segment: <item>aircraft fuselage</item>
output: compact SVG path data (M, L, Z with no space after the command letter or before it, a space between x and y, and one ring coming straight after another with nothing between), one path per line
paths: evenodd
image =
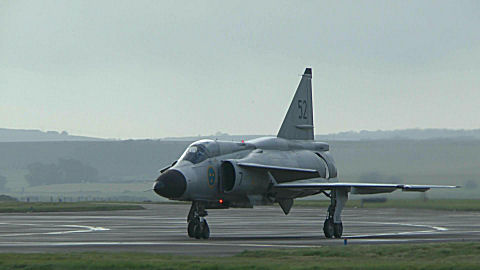
M264 137L245 142L235 142L212 140L202 140L192 143L177 162L167 170L177 172L160 175L154 187L155 192L160 195L173 200L191 201L202 201L208 204L208 208L245 207L250 207L257 205L271 204L277 201L278 195L271 192L272 180L265 171L245 170L237 164L256 164L260 163L266 166L274 166L292 168L302 167L320 172L320 177L327 181L335 181L336 169L333 159L328 151L330 146L323 142L290 140L274 137ZM186 184L178 184L176 188L172 188L174 182L182 182ZM277 177L279 183L283 182L281 177ZM301 193L299 197L311 195Z

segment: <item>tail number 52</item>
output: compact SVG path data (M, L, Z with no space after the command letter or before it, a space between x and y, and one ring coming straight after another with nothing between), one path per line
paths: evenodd
M299 118L300 119L307 119L307 113L306 115L307 108L307 104L306 100L298 100L298 107L300 111Z

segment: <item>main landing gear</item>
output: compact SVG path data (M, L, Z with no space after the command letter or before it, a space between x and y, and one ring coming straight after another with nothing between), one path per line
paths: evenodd
M189 238L204 239L208 239L210 235L210 232L208 224L205 218L208 214L204 206L197 202L193 201L187 219L188 225L187 230Z
M326 238L341 238L343 231L343 225L341 219L341 213L345 204L348 199L348 192L346 189L338 188L331 191L330 194L324 193L326 195L331 198L331 203L329 207L328 206L326 221L325 219L323 230Z

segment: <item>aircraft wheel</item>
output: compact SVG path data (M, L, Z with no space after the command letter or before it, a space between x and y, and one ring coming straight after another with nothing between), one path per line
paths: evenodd
M334 226L333 219L326 219L324 223L324 227L323 228L324 234L326 238L332 238L334 235Z
M210 232L208 224L206 220L205 219L202 223L202 233L201 238L206 239L208 239L210 235Z
M200 239L202 236L202 227L203 227L201 223L201 222L197 221L199 222L195 222L194 229L194 236L196 239Z
M337 238L341 238L343 231L343 224L341 223L335 223L334 226L334 237Z
M190 220L192 221L188 222L187 233L188 231L188 236L191 238L195 237L195 222L196 224L195 220Z

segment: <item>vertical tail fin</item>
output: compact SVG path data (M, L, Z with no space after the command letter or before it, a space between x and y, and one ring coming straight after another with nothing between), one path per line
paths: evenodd
M313 116L312 97L312 86L311 82L312 76L312 68L306 68L289 108L277 136L281 138L299 140L313 140L314 138Z

